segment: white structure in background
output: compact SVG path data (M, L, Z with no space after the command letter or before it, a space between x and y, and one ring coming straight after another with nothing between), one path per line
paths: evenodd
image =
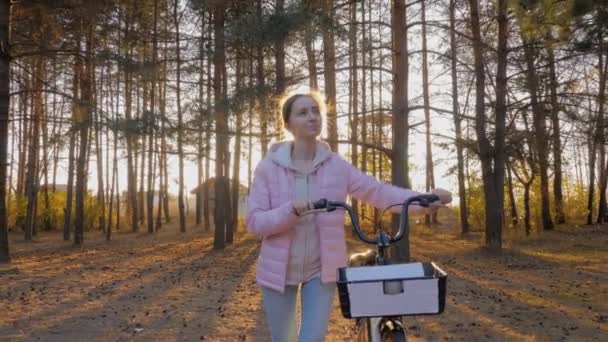
M198 191L204 197L204 191L207 186L209 189L209 207L210 213L212 216L214 211L215 205L215 177L209 179L192 190L189 194L196 195ZM238 213L239 218L244 218L247 207L248 188L245 186L239 183ZM232 178L229 183L232 187ZM193 209L195 206L193 204Z

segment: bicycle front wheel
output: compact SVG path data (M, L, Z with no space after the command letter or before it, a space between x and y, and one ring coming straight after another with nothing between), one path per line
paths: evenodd
M385 342L406 342L407 340L405 333L403 330L393 330L383 334L382 341Z
M380 326L381 341L386 342L406 342L407 340L405 333L405 330L400 320L396 319L389 319L382 322Z

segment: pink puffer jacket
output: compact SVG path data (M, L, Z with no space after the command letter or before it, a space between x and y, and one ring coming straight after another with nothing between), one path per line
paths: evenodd
M265 157L256 167L249 195L246 219L246 227L249 232L263 239L257 266L257 281L259 285L284 292L291 242L298 217L292 213L292 201L294 197L294 171L269 157L273 151L290 142L280 142L271 146L269 156ZM323 142L318 142L319 146L327 149L328 153L312 175L312 182L316 186L319 197L337 201L344 201L348 195L379 208L384 208L418 194L417 192L381 182L359 170L336 153L329 151L329 146ZM346 266L347 258L344 223L345 211L337 210L333 212L316 214L315 220L320 236L321 264L321 279L323 283L336 282L337 268ZM422 208L411 208L410 212L422 211ZM398 206L393 210L400 211Z

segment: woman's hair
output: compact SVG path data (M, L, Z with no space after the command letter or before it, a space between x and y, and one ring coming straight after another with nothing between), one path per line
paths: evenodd
M283 122L286 126L289 120L292 111L293 105L297 99L304 97L310 97L316 102L319 107L319 110L323 115L325 111L325 104L323 99L321 95L317 93L313 92L309 92L307 93L297 93L286 97L282 103L281 110Z

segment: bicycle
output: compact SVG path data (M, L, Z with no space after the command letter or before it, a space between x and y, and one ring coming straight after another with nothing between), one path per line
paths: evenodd
M389 264L388 249L392 243L397 242L409 233L408 208L413 203L427 208L432 202L439 200L438 196L430 194L414 196L403 202L389 206L385 211L394 206L402 205L399 228L397 235L393 236L383 230L380 222L375 222L376 236L370 239L362 230L358 218L352 207L343 202L321 199L313 203L313 212L330 212L340 208L348 212L355 232L359 239L367 243L376 245L376 250L369 250L365 253L358 253L350 256L348 266L339 268L337 284L342 315L346 318L355 318L355 340L372 342L389 341L399 342L407 340L405 328L401 316L414 315L432 315L442 313L445 307L445 299L447 274L432 262L423 262L399 264Z

